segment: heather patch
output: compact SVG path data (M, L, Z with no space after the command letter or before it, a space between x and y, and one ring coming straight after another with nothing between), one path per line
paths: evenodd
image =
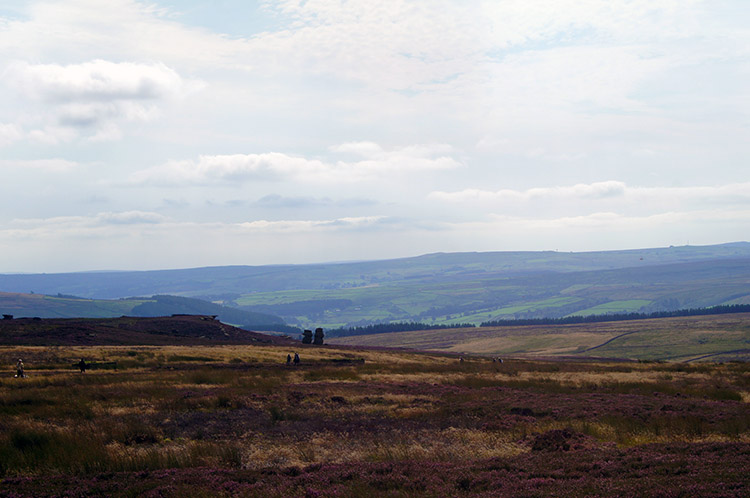
M750 371L744 364L680 365L653 363L506 361L501 365L485 359L391 352L301 348L302 364L297 367L285 365L286 350L279 347L92 347L88 354L80 346L75 354L118 363L118 370L73 371L60 350L29 357L49 363L38 369L27 359L28 379L0 378L0 496L477 496L740 496L747 495L750 442L750 413L741 393L748 392ZM136 363L121 368L121 361L129 359ZM365 363L348 361L365 357Z

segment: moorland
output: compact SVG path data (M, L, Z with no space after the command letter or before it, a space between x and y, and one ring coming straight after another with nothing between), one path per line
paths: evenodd
M455 354L346 346L309 346L272 337L267 343L196 343L200 335L187 337L176 325L162 327L162 335L172 335L173 345L120 345L67 343L56 346L0 345L0 365L8 365L0 379L0 497L63 496L324 496L528 496L747 496L750 491L750 363L577 360L541 360L522 356L506 357L502 363L487 357ZM13 378L13 364L22 356L28 378ZM81 357L100 367L82 373L73 367ZM296 351L302 356L300 365L287 365L287 355Z

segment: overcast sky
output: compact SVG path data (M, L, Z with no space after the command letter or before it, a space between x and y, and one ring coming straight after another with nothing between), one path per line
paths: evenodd
M0 2L0 272L50 272L113 269L153 269L235 264L299 263L390 258L442 251L547 250L576 251L722 243L750 239L750 3L746 0L241 0L85 0Z

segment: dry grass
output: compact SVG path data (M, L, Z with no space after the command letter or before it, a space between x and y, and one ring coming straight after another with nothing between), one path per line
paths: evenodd
M537 357L564 356L577 356L609 358L626 358L647 360L674 359L689 361L711 355L720 355L724 359L750 359L750 349L746 346L750 340L750 313L686 317L563 325L539 325L492 327L415 331L354 336L330 339L332 343L351 346L406 347L429 351L439 351L470 354Z
M750 389L750 369L742 364L692 366L656 363L576 363L512 360L499 365L483 358L461 362L446 355L327 348L299 348L304 363L297 368L285 365L288 350L275 347L207 346L189 347L1 348L9 371L0 380L0 475L28 475L53 472L85 473L201 466L259 468L331 462L461 461L513 456L528 452L533 434L567 427L600 441L626 446L660 442L750 441L750 418L745 407ZM118 362L118 370L94 370L81 375L71 367L74 360L81 357L89 361ZM26 379L12 379L13 358L24 357L30 376ZM336 364L330 360L354 360L363 358L366 363Z

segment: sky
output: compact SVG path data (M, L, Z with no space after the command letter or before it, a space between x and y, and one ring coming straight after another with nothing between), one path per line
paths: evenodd
M92 0L0 1L0 272L53 272L304 263L397 258L435 252L540 250L585 251L725 243L750 239L750 4L745 0L221 0Z

